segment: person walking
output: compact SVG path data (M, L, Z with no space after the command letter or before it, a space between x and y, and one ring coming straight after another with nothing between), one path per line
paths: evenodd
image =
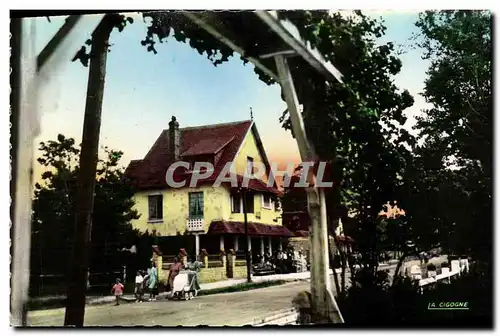
M116 306L120 305L120 298L123 294L124 285L122 284L120 279L118 278L117 277L116 282L112 288L112 294L114 294L116 299L116 303L115 304Z
M156 301L156 297L158 293L158 273L154 262L152 262L151 266L148 270L148 287L150 295L149 297L149 301Z
M174 281L175 277L179 274L182 268L182 264L179 259L180 258L175 257L173 263L170 267L168 279L168 286L167 290L171 292L171 296L173 295L174 285Z
M134 293L136 298L136 302L142 302L143 300L143 285L144 279L140 271L138 271L135 280L135 289Z

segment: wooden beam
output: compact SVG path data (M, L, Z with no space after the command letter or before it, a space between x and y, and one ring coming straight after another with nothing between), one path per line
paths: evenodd
M238 45L232 40L226 36L225 36L222 28L224 23L218 22L217 24L211 21L206 19L206 14L200 15L196 13L186 11L183 13L186 17L205 30L221 42L225 44L230 48L241 55L245 57L246 51L242 47ZM252 57L246 58L257 67L273 79L277 81L279 80L279 77L271 70L264 65L259 59Z
M308 205L308 210L311 220L311 299L313 318L313 322L320 323L327 322L332 323L344 323L343 318L341 314L332 292L329 273L328 236L326 202L324 191L315 186L315 175L309 170L308 183L313 184L306 188ZM275 58L283 94L285 98L290 115L293 132L298 144L300 154L303 162L313 161L316 162L316 155L313 148L308 140L303 121L299 108L299 101L294 87L293 80L287 61L283 55L277 55Z
M326 61L322 55L306 41L302 39L298 30L292 23L286 20L279 20L276 11L255 11L255 14L275 32L286 44L300 55L314 68L326 76L329 80L343 83L342 77L343 77L339 70L334 67L330 62Z
M35 20L27 19L13 19L13 38L17 43L13 46L11 66L19 84L12 87L12 96L16 97L12 103L13 134L19 135L12 139L14 156L13 169L14 187L12 191L13 200L12 231L13 250L12 255L11 324L15 326L26 325L26 304L28 297L30 267L31 231L32 196L33 176L34 139L40 133L40 119L37 100L40 88L48 86L52 77L60 71L63 66L68 64L81 43L85 41L89 29L93 30L99 23L104 15L95 15L81 18L71 17L38 56L34 44L36 31Z

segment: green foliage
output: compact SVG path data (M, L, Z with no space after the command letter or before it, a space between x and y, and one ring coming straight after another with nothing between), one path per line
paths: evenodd
M299 100L304 106L304 117L307 134L314 147L319 159L332 161L333 167L332 176L336 187L327 194L329 222L334 226L337 218L343 215L342 222L351 224L345 227L346 234L353 236L366 264L375 264L378 257L377 237L378 213L386 202L394 199L409 152L402 142L412 140L410 135L399 128L405 121L403 111L413 104L413 99L407 91L400 91L394 84L394 76L401 70L401 62L394 54L393 43L377 46L376 39L386 32L383 24L358 12L348 18L339 13L331 14L326 11L288 11L281 14L296 25L305 39L309 41L344 75L345 85L337 83L327 83L311 69L290 61ZM356 214L354 219L347 219L342 207L347 207ZM281 120L285 129L290 129L290 121L286 112Z
M493 322L492 305L492 278L491 267L484 268L484 265L474 265L469 273L464 275L448 284L440 283L433 287L428 288L420 294L417 284L408 279L404 279L395 286L388 287L382 284L373 287L373 281L367 281L363 285L358 282L337 298L338 304L347 325L354 326L395 326L423 328L431 326L447 326L451 327L462 325L472 326L491 327ZM428 310L429 305L433 303L437 306L442 302L467 302L469 310ZM384 283L384 275L379 274L380 282Z
M431 60L423 95L432 106L418 122L416 127L422 136L427 136L426 142L435 146L442 152L443 157L455 156L457 160L456 164L463 167L469 159L479 161L484 172L491 173L491 157L493 123L492 92L492 42L491 38L492 18L491 13L486 11L430 11L420 15L416 25L421 29L422 40L419 44L426 52L425 57Z
M124 15L113 13L105 15L100 25L107 25L109 34L114 28L117 28L119 32L122 32L127 25L128 24L132 24L134 21L132 17L128 17ZM92 39L88 39L75 55L72 61L80 61L83 66L88 67L91 55L91 51ZM110 51L109 44L108 48L108 52ZM92 35L94 36L95 31Z
M485 261L491 260L492 236L492 136L493 114L491 82L492 74L491 13L483 11L428 11L420 15L416 24L421 33L417 44L425 50L424 57L430 59L431 64L427 73L423 95L432 106L419 118L415 127L423 144L414 148L414 155L405 174L406 184L402 198L409 215L408 222L415 231L416 240L423 246L441 245L446 251L458 254L466 254Z
M74 230L76 193L78 188L77 175L79 170L78 162L80 150L75 144L74 139L59 135L56 141L41 142L39 148L42 153L37 161L47 169L42 175L41 181L36 183L33 204L32 247L32 268L33 274L65 274L68 269ZM91 236L91 270L112 271L121 266L120 255L117 250L127 245L131 245L139 234L132 229L131 220L139 218L139 214L133 208L134 204L133 200L134 190L126 183L123 171L118 165L123 153L104 147L105 158L98 160L94 202L93 222Z

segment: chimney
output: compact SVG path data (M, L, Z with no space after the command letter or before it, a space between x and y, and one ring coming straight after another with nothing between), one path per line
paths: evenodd
M171 116L173 117L169 123L168 137L169 145L169 153L172 160L172 162L174 162L178 160L180 155L180 137L179 124L177 121L175 116Z

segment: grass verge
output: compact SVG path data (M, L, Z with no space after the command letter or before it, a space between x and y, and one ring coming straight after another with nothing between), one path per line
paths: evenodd
M244 283L228 287L209 289L211 290L201 290L198 294L198 296L211 295L216 294L227 293L231 293L245 291L262 288L281 285L282 285L288 282L284 280L273 280L271 281L251 283Z

